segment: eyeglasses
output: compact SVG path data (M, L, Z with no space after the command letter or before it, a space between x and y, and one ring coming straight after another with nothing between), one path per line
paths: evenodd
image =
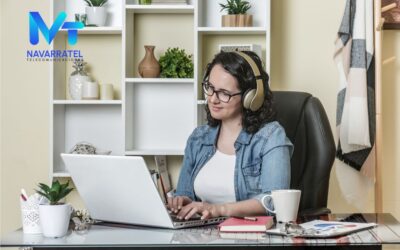
M203 82L202 85L204 92L207 96L211 96L215 93L217 97L221 102L228 103L233 96L240 95L242 94L242 92L234 93L236 94L231 94L225 90L215 90L215 88L207 81L205 82Z

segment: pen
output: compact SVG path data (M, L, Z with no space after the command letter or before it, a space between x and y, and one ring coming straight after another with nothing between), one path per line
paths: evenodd
M27 195L25 189L21 189L21 198L25 201L27 201Z
M255 217L251 217L243 216L245 217L237 216L233 216L233 218L241 219L251 221L257 221L257 218Z
M26 197L22 194L20 195L23 201L27 201Z

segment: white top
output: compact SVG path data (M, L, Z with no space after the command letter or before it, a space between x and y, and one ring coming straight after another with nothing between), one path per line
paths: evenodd
M199 172L196 177L194 183L194 190L197 197L199 197L202 201L214 204L233 202L237 201L236 200L234 185L234 173L236 157L235 155L231 155L225 154L217 150L215 154L203 167Z

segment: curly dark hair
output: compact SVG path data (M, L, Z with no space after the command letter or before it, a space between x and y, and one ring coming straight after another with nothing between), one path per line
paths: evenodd
M276 120L276 112L272 104L273 100L273 95L269 87L269 76L263 68L261 59L254 52L248 51L243 51L253 59L260 71L262 80L264 85L264 104L256 111L252 111L243 107L242 104L242 112L243 116L242 121L242 125L245 131L252 134L256 133L264 124ZM234 52L221 52L216 54L214 58L207 66L203 81L204 82L208 80L212 68L216 65L221 65L226 71L237 79L239 86L238 86L242 93L246 93L247 89L256 89L256 79L249 63L240 55ZM221 121L213 118L207 104L205 108L207 116L208 125L212 127L219 125Z

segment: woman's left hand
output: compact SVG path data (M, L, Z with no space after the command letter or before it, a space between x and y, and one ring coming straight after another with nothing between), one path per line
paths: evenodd
M216 205L210 204L206 202L192 202L181 209L177 215L178 218L187 220L197 214L201 214L201 219L205 219L220 216L218 212L218 206Z

